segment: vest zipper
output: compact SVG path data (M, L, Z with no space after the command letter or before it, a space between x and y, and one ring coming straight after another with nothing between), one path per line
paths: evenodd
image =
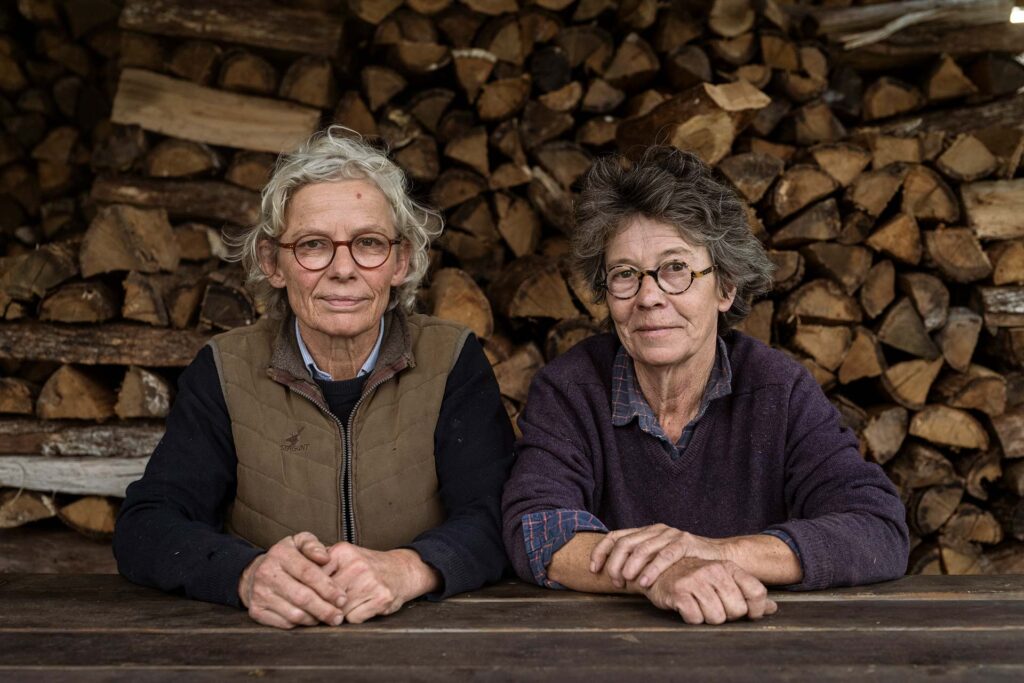
M343 453L342 480L339 484L339 493L341 505L341 516L340 525L342 533L342 541L353 543L353 538L351 534L349 521L350 513L348 502L346 498L346 488L350 490L351 486L345 487L348 476L349 448L347 444L348 437L343 424L325 405L315 397L291 385L288 385L291 390L308 400L335 422L343 438Z
M343 468L343 501L347 499L349 503L344 509L346 529L346 534L351 543L355 543L354 512L354 488L351 470L352 454L354 447L352 440L352 430L357 412L364 400L380 386L398 374L392 373L364 390L350 412L347 429L343 430L343 455L344 459Z

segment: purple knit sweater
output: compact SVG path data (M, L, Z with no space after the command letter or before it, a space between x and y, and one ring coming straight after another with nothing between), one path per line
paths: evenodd
M710 404L683 456L673 462L654 438L639 430L635 421L621 428L611 425L612 365L619 343L615 335L603 334L586 340L545 367L534 379L519 425L523 435L517 446L517 458L503 497L504 540L515 569L523 580L533 581L522 533L522 516L547 509L587 510L598 517L610 529L637 527L659 522L703 536L719 538L779 529L790 535L799 549L805 577L796 590L869 583L897 578L905 572L908 556L908 536L904 508L894 487L879 466L862 459L854 433L840 425L839 415L804 366L744 334L732 331L725 336L733 373L733 393Z

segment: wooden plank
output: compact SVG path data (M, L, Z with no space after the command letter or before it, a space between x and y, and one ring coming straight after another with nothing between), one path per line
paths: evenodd
M960 188L967 221L979 239L1010 239L1024 236L1024 178L1015 180L987 181L963 184Z
M127 0L119 20L120 28L174 37L203 39L236 43L290 52L334 57L342 38L343 23L341 14L289 8L285 5L249 0L205 0L201 3L178 0Z
M55 458L40 456L14 456L0 456L0 486L33 490L83 495L102 495L124 497L127 486L141 477L149 458L122 458L118 457L100 458L74 456Z
M158 207L166 209L171 218L191 218L218 223L225 222L248 226L254 224L259 216L259 194L230 184L214 181L157 180L125 177L108 177L97 179L93 184L90 197L99 202L130 204L147 207Z
M387 665L408 671L403 680L442 664L468 671L480 670L513 678L517 669L546 666L603 673L609 666L670 672L676 677L694 667L716 667L760 675L770 663L784 661L789 666L816 666L827 660L832 666L879 667L912 663L938 673L946 667L1002 666L1024 670L1019 631L986 630L965 636L965 631L813 631L742 633L728 625L717 627L680 627L668 631L635 634L626 632L508 633L439 632L429 633L367 633L348 627L282 632L263 627L260 632L196 634L140 631L129 636L113 637L109 634L27 630L0 632L0 667L33 667L43 661L51 667L106 667L146 663L151 667L204 667L245 665L251 669L342 668L361 674ZM53 610L51 617L55 624L63 618L64 612ZM151 614L151 624L158 624L164 615Z
M0 574L15 572L33 572L51 574L82 573L116 575L116 564L108 543L96 542L68 528L56 520L48 520L0 532Z
M0 419L0 455L92 456L97 457L119 456L126 457L140 457L150 455L164 433L163 422L155 420L137 420L91 424L68 420L11 419Z
M144 325L121 323L83 327L28 322L0 323L0 358L42 360L64 363L128 365L138 365L146 367L182 367L187 366L212 335L190 330L172 330Z
M288 102L222 91L144 70L128 68L122 71L110 119L116 123L138 125L147 130L188 140L244 149L277 153L289 151L297 146L319 128L320 110Z
M885 70L930 60L944 53L954 57L967 57L990 52L1005 52L1015 54L1024 51L1024 25L1002 21L998 23L966 27L914 27L897 33L886 40L851 50L835 50L833 54L836 61L858 70Z
M894 120L880 127L869 127L859 128L854 131L853 137L864 133L878 132L889 135L907 135L935 131L942 131L953 137L961 133L968 133L996 125L1017 129L1024 118L1024 92L979 105L933 111L919 115L914 115Z
M1024 287L1016 286L1006 286L1002 287L978 287L976 291L982 303L985 325L992 327L1019 327L1024 326Z

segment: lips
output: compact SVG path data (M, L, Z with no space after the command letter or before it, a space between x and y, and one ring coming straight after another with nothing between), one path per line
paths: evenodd
M333 308L351 308L359 305L367 300L365 297L347 296L324 296L317 298Z

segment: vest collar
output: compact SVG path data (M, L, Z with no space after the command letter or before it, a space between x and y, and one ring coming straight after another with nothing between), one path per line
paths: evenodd
M404 369L416 365L412 349L412 343L406 314L397 307L384 313L384 334L376 366L366 381L364 392L389 379ZM287 386L296 387L300 385L322 398L320 387L311 379L303 361L294 332L294 314L289 314L279 324L273 343L268 375L272 379Z

